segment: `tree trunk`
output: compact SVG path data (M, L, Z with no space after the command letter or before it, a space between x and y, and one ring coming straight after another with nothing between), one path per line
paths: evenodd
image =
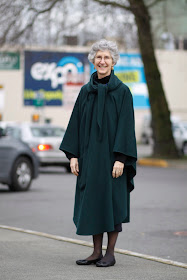
M154 144L153 157L161 157L178 158L178 153L174 140L172 132L170 117L170 113L162 85L161 78L154 52L153 42L152 38L149 13L147 8L144 4L144 0L129 0L130 5L135 18L138 30L139 45L144 65L145 75L147 83L149 94L150 106L151 104L152 122Z

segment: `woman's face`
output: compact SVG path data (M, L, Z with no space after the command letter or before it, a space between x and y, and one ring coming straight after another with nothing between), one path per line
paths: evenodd
M100 79L106 76L110 75L112 66L114 66L113 60L111 56L110 51L106 50L105 51L101 51L99 50L96 54L95 58L94 59L94 63L93 63L97 71L98 77Z

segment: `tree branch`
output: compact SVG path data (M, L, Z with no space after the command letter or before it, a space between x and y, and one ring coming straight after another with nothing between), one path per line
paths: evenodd
M15 34L11 39L13 42L18 38L22 36L26 31L33 27L35 21L39 15L48 12L50 12L52 9L56 4L58 2L63 1L61 0L55 0L49 7L43 10L38 11L38 10L33 7L29 8L28 11L34 11L35 13L34 18L33 16L32 22L26 25L26 27ZM0 39L0 43L1 45L5 43L7 35L12 26L14 25L17 19L14 20L7 29L3 37L1 38Z
M14 34L16 35L12 37L11 40L13 42L17 39L22 35L24 34L22 33L24 33L30 28L33 26L34 22L31 22L31 23L27 25L25 29L23 29L16 34Z
M20 14L20 11L18 11L15 15L15 17L13 21L9 24L7 28L4 32L3 36L1 37L0 38L0 46L4 44L6 41L8 34L11 29L15 24L17 20L17 16L21 15Z
M151 8L160 2L166 1L164 0L153 0L153 2L147 5L148 10L150 8Z
M55 6L57 2L61 2L61 0L54 0L52 4L47 8L39 11L40 10L38 10L33 7L32 6L29 10L36 12L38 15L44 13L48 12Z
M128 6L118 3L114 1L110 1L98 0L92 0L95 2L99 3L103 5L110 5L114 7L118 7L129 11L132 11L132 9Z

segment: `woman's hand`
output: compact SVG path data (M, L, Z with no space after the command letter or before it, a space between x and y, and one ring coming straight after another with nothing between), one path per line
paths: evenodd
M117 178L123 174L124 165L125 164L119 161L115 161L113 168L112 175L113 178Z
M71 158L70 161L70 165L71 171L74 175L78 176L79 174L78 175L79 170L78 159L76 158Z

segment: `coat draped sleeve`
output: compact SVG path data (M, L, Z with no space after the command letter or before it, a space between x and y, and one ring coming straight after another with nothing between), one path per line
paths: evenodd
M72 158L76 158L76 156L70 153L66 152L65 151L66 156L70 161L71 159Z
M127 158L124 154L120 153L116 153L115 151L114 155L115 157L115 161L119 161L125 164Z
M80 107L80 100L81 90L77 98L72 112L70 118L68 125L63 138L60 147L58 148L62 151L67 155L67 154L71 154L75 156L73 157L79 158L80 154L79 147L79 131Z
M127 184L129 192L130 192L134 189L134 185L133 178L136 174L136 170L137 152L136 143L135 130L134 115L133 102L132 95L128 87L126 87L125 92L121 106L120 113L119 111L119 116L117 128L114 145L113 150L114 153L118 152L124 154L126 157L125 166L127 173Z

